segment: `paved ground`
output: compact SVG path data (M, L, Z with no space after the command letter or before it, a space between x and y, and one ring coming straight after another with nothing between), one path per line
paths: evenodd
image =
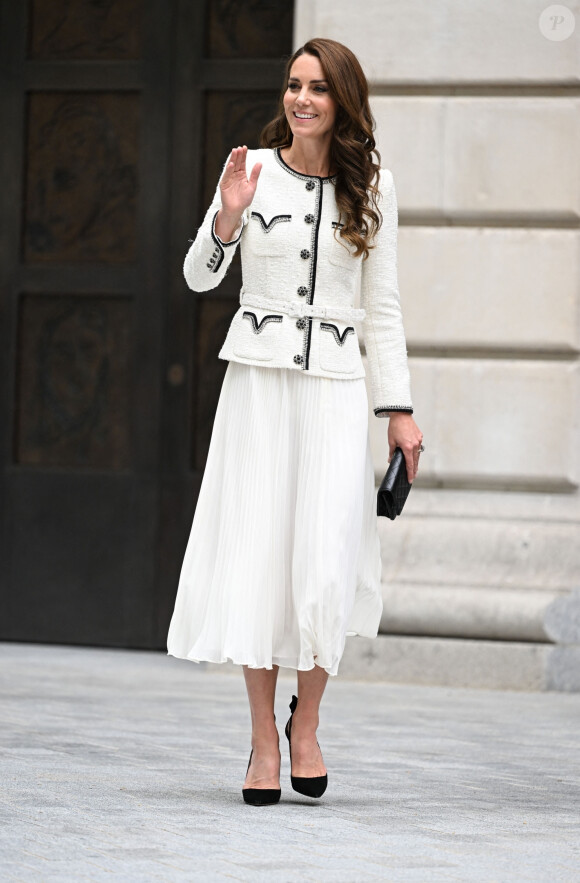
M241 669L227 675L157 653L0 644L1 692L0 879L31 881L337 881L580 881L580 694L507 692L369 683L332 679L326 692L319 738L329 773L329 788L319 803L302 798L290 789L287 747L283 751L282 801L277 806L256 808L244 805L240 791L249 754L249 717ZM279 679L277 718L284 724L294 681L290 674Z

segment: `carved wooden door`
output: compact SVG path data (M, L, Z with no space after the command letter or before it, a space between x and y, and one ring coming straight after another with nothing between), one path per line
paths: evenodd
M117 0L96 4L88 0L33 0L28 4L3 1L0 56L2 60L0 168L3 172L3 198L0 203L0 330L2 422L0 441L3 462L0 573L0 637L6 639L163 648L183 555L205 463L217 399L226 364L216 357L237 304L240 267L233 267L220 291L195 296L184 283L181 266L230 147L242 142L255 147L260 127L274 113L282 69L281 56L291 51L292 5L265 0Z

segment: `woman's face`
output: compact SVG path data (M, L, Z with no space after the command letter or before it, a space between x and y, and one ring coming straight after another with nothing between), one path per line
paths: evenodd
M327 135L332 131L336 116L337 102L331 95L319 58L305 53L298 57L292 66L286 91L284 97L284 106L287 119L293 135L304 138L319 138Z

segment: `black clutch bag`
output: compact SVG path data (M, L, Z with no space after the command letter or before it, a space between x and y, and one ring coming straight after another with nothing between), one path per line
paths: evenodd
M377 496L377 515L387 517L393 521L397 515L400 515L412 485L408 480L405 458L402 450L398 446L394 452L387 471L380 485Z

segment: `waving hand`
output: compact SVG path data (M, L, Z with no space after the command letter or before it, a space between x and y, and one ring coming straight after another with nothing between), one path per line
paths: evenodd
M224 242L232 239L235 231L238 226L243 212L253 200L262 166L261 162L255 164L248 179L246 167L247 146L233 149L220 182L220 188L222 208L218 214L215 227L216 233Z

